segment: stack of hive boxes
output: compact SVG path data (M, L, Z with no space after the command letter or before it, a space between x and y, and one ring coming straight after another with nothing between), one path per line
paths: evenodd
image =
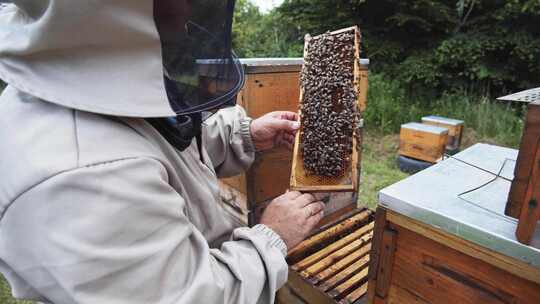
M411 122L401 126L399 154L398 162L402 170L412 173L428 167L442 159L445 153L454 154L459 151L463 130L464 121L437 116L427 116L422 118L422 123Z

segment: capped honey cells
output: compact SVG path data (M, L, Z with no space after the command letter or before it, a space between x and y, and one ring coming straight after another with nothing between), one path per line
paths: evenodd
M353 32L346 32L339 34L326 33L310 41L305 57L305 60L300 79L303 92L303 101L301 105L301 152L303 156L304 167L308 174L335 177L344 174L350 163L353 146L353 134L359 119L359 110L356 102L358 97L354 84L354 66L355 54L354 43L355 37Z

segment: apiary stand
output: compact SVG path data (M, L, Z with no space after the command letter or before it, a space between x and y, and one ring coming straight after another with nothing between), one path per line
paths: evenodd
M518 242L515 236L517 220L504 215L504 211L518 151L511 149L483 144L478 144L421 172L382 190L379 195L380 204L377 211L369 277L369 301L376 304L391 303L455 304L498 303L540 303L540 240L536 239L528 246Z

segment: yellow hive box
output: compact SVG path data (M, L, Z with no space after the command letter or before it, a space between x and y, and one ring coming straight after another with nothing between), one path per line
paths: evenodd
M460 120L454 119L438 116L435 116L426 116L422 118L422 123L442 127L448 129L448 138L446 146L446 150L454 150L459 148L461 144L462 135L464 127L464 121Z
M434 163L438 161L444 154L449 132L447 128L412 122L401 126L399 155L408 157L428 162Z

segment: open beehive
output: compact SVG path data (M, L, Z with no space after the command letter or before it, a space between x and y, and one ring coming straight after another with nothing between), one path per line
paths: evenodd
M357 209L353 214L333 223L321 228L318 232L291 250L287 258L290 268L288 286L292 293L309 303L357 303L364 299L368 288L368 269L374 225L374 216L371 210L364 209ZM288 299L282 299L284 295L280 294L280 302L286 303Z
M360 130L356 127L359 119L360 87L360 31L356 26L313 37L307 36L305 40L304 55L305 60L302 72L304 76L310 68L309 63L313 58L309 57L310 46L319 39L334 39L338 42L345 35L353 36L350 41L353 54L352 60L343 59L343 62L335 62L338 67L344 64L351 65L346 67L351 69L351 79L339 79L337 85L333 87L328 85L328 80L323 77L325 67L315 70L321 76L316 85L307 86L305 82L301 84L300 99L300 107L301 127L295 138L290 184L290 189L306 192L320 192L353 191L357 190L359 154L359 146L361 139ZM325 167L324 162L316 164L306 165L305 150L308 145L304 137L308 130L313 134L319 131L323 133L329 125L340 121L344 127L352 132L348 133L338 129L335 136L343 138L341 142L337 141L335 146L328 146L325 142L328 137L320 139L319 149L324 150L324 156L314 158L324 160L325 155L336 154L335 147L340 148L338 157L343 163L334 162L326 174L319 172L314 172L313 167ZM307 129L307 116L302 113L306 96L314 92L320 92L326 90L332 96L332 108L330 115L337 114L337 118L343 111L343 105L338 104L339 95L343 96L347 93L355 99L353 112L350 119L342 118L332 119L327 112L322 111L317 129ZM340 60L347 57L338 54L336 58ZM335 159L336 157L329 157L327 159Z

